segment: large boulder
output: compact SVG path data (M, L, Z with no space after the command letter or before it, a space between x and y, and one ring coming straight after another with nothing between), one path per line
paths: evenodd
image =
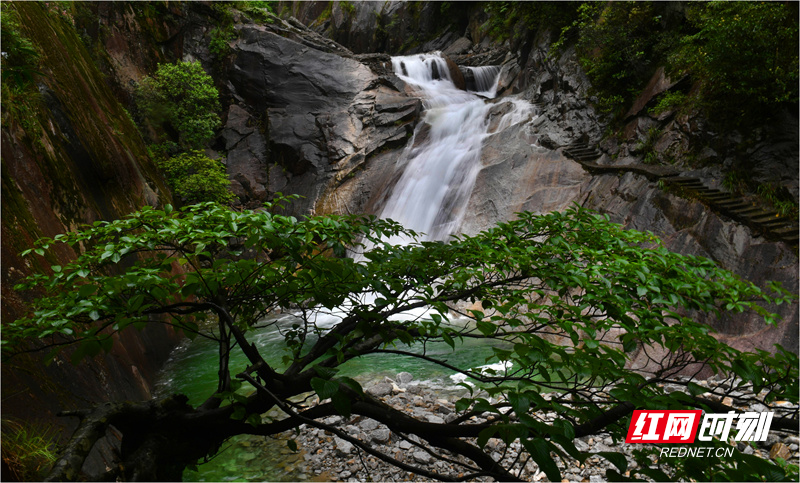
M257 197L269 192L269 176L256 176L254 172L276 164L282 167L285 180L279 180L284 192L299 194L306 197L297 209L314 209L331 182L337 182L368 161L374 152L403 146L421 110L420 101L403 93L403 83L392 74L379 76L363 63L349 55L323 51L277 34L268 27L245 25L240 28L239 38L233 46L233 58L229 72L229 85L233 99L242 109L233 107L223 134L228 149L236 148L228 156L229 175L238 183L237 173L251 185L247 188L242 182L237 194ZM268 142L257 132L241 128L241 110L246 108L254 118L250 123L264 126ZM238 136L247 141L245 145L233 144ZM267 149L260 149L258 142L265 142Z

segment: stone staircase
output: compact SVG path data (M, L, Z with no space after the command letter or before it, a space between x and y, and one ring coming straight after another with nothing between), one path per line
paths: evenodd
M658 180L679 190L685 195L699 199L711 209L751 228L756 235L761 235L768 239L785 242L797 250L800 237L800 228L798 220L781 215L777 212L757 205L731 193L709 188L698 178L681 176L681 171L674 167L639 164L633 165L600 165L594 162L603 154L594 146L582 141L576 141L561 149L566 156L578 162L589 172L601 174L632 172L645 176L651 180Z
M576 161L581 163L593 161L600 157L602 153L597 148L595 145L590 145L585 142L580 141L576 141L563 148L564 154Z
M731 193L709 188L703 182L696 178L679 176L663 177L663 182L696 197L707 204L712 209L722 213L737 221L750 227L756 234L760 234L766 238L785 242L796 247L800 238L800 228L796 219L784 216L774 210L764 208Z

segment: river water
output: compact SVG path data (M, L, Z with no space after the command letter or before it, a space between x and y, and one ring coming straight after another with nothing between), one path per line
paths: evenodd
M399 161L404 170L379 216L401 222L405 227L424 234L424 240L445 240L458 230L465 213L465 207L481 166L481 147L485 138L491 135L489 115L495 104L486 100L494 97L500 68L494 67L471 68L478 92L458 90L452 82L445 60L435 53L393 58L393 67L398 76L414 89L423 101L425 114ZM183 478L188 481L307 481L312 478L306 471L301 454L292 454L282 439L238 437L226 443L218 456L194 470L187 470ZM175 350L162 373L155 392L159 396L175 393L186 394L194 406L201 403L216 389L217 349L213 342L199 337L192 341L186 341ZM427 385L444 391L458 387L459 375L418 359L383 354L362 357L348 362L339 374L354 377L364 385L406 371ZM426 346L427 355L443 355L453 365L465 367L481 367L493 350L481 342L469 340L454 350L445 344ZM256 343L267 361L277 368L281 367L283 341L282 328L291 326L295 316L286 313L267 329L251 332L248 338ZM531 118L533 108L524 101L510 99L500 119L492 122L494 132ZM246 367L244 356L231 360L231 370L234 375ZM325 316L330 325L336 322L334 316ZM392 243L407 243L405 239L393 239Z

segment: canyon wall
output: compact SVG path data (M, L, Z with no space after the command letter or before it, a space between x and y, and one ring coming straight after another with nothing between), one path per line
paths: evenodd
M95 221L116 219L145 205L159 206L172 201L169 191L147 155L145 144L130 116L121 105L67 18L39 3L18 2L13 7L19 15L22 32L36 47L41 54L40 74L24 103L5 107L2 128L2 316L4 323L27 314L30 294L19 293L12 288L30 273L50 273L50 266L67 264L76 254L65 247L49 258L21 259L18 254L42 236L51 237ZM140 332L129 331L115 336L118 340L111 352L98 355L90 363L72 366L68 350L59 353L51 364L44 366L41 361L46 351L17 356L2 363L3 417L39 421L46 425L67 425L62 437L68 437L75 418L56 418L57 412L84 408L108 400L148 400L157 372L179 337L163 324L153 324ZM102 460L94 459L90 464L102 465Z

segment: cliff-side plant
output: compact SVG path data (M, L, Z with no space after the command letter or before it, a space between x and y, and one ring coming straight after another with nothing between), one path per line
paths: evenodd
M236 39L236 32L232 25L225 27L217 27L211 30L209 34L209 52L213 54L217 60L224 58L230 51L229 42Z
M227 203L235 199L235 195L229 190L230 182L227 176L225 167L220 161L209 158L201 151L190 151L169 157L156 154L151 149L151 154L159 167L165 175L170 186L175 194L186 204L192 204L209 201L220 203Z
M175 64L159 64L155 74L144 78L137 89L137 102L145 117L158 128L163 128L167 131L173 131L177 142L185 148L200 148L213 137L221 122L218 113L220 109L219 94L211 78L203 69L199 62L179 62Z
M576 48L580 62L590 80L599 100L598 106L602 112L618 113L637 93L649 79L663 53L667 48L672 32L665 33L656 7L650 2L587 2L579 6L579 18L573 27L578 33Z
M659 97L658 102L650 111L655 115L659 115L663 113L677 109L684 105L687 101L687 95L680 91L673 91L671 90L664 93Z
M0 47L2 59L0 63L1 93L3 104L3 125L11 118L20 123L28 133L32 135L41 128L35 120L36 116L34 107L39 99L39 94L34 84L35 77L39 74L40 55L35 45L24 34L19 23L18 15L11 2L2 2L0 6L0 37L2 41Z
M733 2L714 1L692 3L687 10L688 21L698 31L682 38L680 47L671 58L672 63L694 75L702 83L702 95L717 118L733 124L744 124L761 121L770 114L773 107L786 102L796 103L798 99L798 34L797 5L790 2Z
M19 481L42 481L57 458L58 450L55 443L56 433L55 429L28 425L21 422L9 419L3 419L1 424L2 432L2 459L4 464L12 473L12 477Z
M120 220L96 223L78 231L40 240L22 256L34 258L69 245L79 255L73 262L30 277L16 288L41 294L29 316L3 326L4 348L14 351L18 341L34 337L53 348L75 344L74 362L112 348L117 332L166 320L185 332L209 338L218 345L217 385L203 404L192 408L185 397L175 396L139 403L104 404L85 413L80 427L49 476L53 481L77 476L90 447L111 425L121 434L123 451L104 478L177 481L185 466L218 451L222 442L239 433L267 436L311 426L325 430L384 461L433 480L471 480L488 477L502 481L517 481L530 460L553 482L562 478L557 462L580 464L588 458L604 457L616 467L606 477L627 480L627 458L612 451L589 453L577 449L574 439L590 435L624 441L633 409L697 408L716 413L734 411L723 399L734 387L750 405L760 404L776 413L771 429L797 432L797 410L782 408L783 400L798 402L798 358L777 345L774 352L737 350L716 339L705 318L724 312L751 312L773 325L777 317L761 306L795 299L776 283L762 289L731 274L707 259L668 252L653 235L624 229L576 205L564 213L524 214L474 236L457 236L447 243L416 242L397 247L385 241L393 236L417 237L393 222L362 216L312 216L299 219L271 213L273 204L260 211L237 211L211 202L178 210L145 208ZM456 417L437 421L396 409L364 391L357 381L337 374L350 360L371 354L393 354L420 360L472 377L488 395L471 391L455 404ZM797 481L791 469L741 453L724 438L708 444L736 452L731 459L643 457L629 479L716 481ZM388 426L396 436L420 442L434 460L459 460L458 474L441 465L400 459L325 422L333 415L368 417ZM457 351L464 340L480 340L493 348L486 362L506 368L489 374L458 362L451 354L426 351L434 341ZM246 333L268 326L282 333L280 356L266 359L263 347ZM725 380L717 389L701 386L696 378L701 367ZM499 443L518 448L519 457L500 460L491 456ZM338 325L318 325L319 313L337 314ZM236 368L231 362L232 351L241 352L248 366ZM298 396L314 392L319 404L297 404ZM275 407L286 413L286 418L261 418ZM361 262L344 256L352 250L364 253ZM284 318L264 317L279 308ZM461 321L450 320L455 309ZM651 454L659 448L645 444Z

